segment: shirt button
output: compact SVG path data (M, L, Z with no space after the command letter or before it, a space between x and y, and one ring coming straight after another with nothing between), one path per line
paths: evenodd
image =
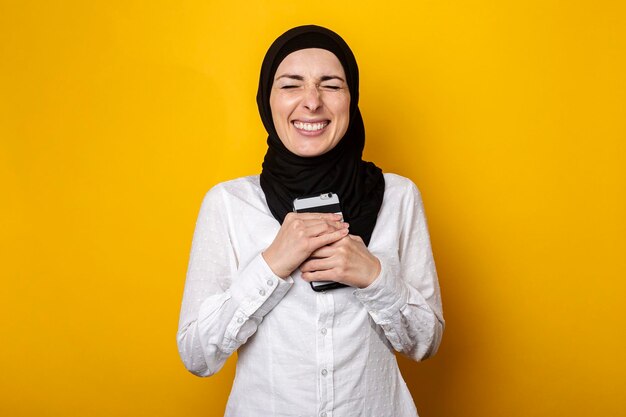
M320 415L320 417L327 417L327 413L326 412L322 412Z
M267 280L267 285L269 286L273 286L273 281L270 279Z
M320 331L322 335L326 335L327 334L327 330L326 328L322 328Z
M328 373L329 372L325 369L324 368L321 372L321 373L322 376L326 376Z
M243 321L243 318L239 317L237 320L238 323L243 323L244 319Z
M266 292L265 291L261 289L259 292L259 293L261 296L265 296Z

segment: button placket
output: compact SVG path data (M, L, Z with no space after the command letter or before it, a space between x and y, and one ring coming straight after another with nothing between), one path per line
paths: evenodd
M317 346L318 384L319 388L318 395L318 415L325 415L330 416L332 410L334 406L334 389L332 373L334 360L333 355L332 329L334 318L334 298L331 292L317 293L317 326L318 330L316 338Z

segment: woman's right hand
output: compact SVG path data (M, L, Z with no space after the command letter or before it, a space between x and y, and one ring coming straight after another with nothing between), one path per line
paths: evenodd
M268 265L276 275L282 278L286 278L307 259L316 250L322 247L333 243L348 235L348 224L341 221L341 215L329 213L288 213L276 237L272 243L262 254Z

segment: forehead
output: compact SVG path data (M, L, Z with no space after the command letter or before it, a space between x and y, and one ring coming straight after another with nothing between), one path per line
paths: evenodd
M280 76L283 73L297 73L303 75L331 75L329 74L345 76L344 70L342 65L338 58L331 52L325 49L313 48L309 48L292 52L281 62L276 71L276 76Z

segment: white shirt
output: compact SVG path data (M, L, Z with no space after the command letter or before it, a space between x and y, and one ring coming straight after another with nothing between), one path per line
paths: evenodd
M415 406L397 365L394 349L418 361L434 354L439 346L444 326L439 289L421 197L411 180L392 174L385 174L384 198L368 248L381 261L382 271L371 285L363 289L349 287L315 293L297 269L286 280L274 275L261 254L273 241L280 226L270 212L257 176L246 177L219 184L210 190L204 198L196 225L184 293L177 339L180 355L187 369L198 376L209 376L218 371L233 352L238 350L237 371L225 413L229 417L368 417L408 417L417 415Z

